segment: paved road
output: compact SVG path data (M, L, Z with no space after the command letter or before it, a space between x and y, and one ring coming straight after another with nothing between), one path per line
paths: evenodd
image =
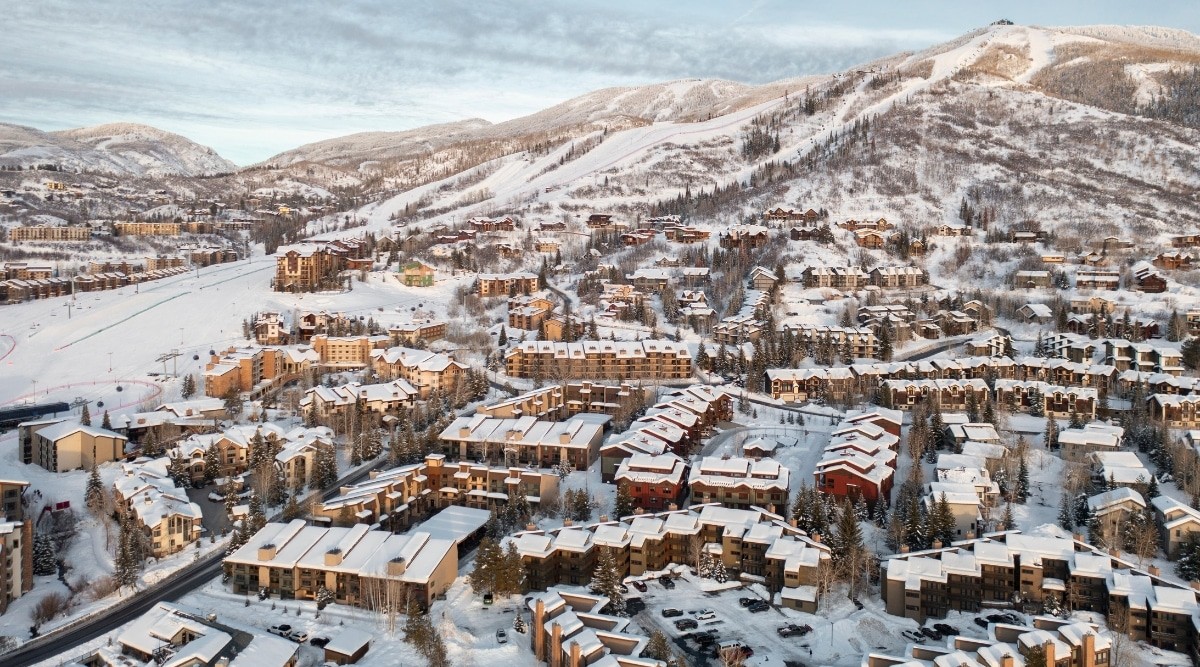
M26 667L51 658L72 656L76 648L133 621L160 601L175 601L220 575L224 550L219 550L181 569L175 575L138 593L125 601L119 602L107 611L75 624L70 624L31 641L14 651L0 655L0 662L6 667ZM336 495L340 486L356 482L366 477L372 468L364 468L341 479L329 490L322 494L325 499Z

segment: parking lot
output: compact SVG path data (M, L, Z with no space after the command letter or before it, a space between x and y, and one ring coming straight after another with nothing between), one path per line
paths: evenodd
M735 639L754 651L754 655L747 661L747 665L781 665L785 667L809 667L807 643L814 635L782 637L777 634L777 628L788 623L811 624L809 615L774 607L755 613L740 605L740 598L766 599L764 596L731 581L724 590L704 590L688 577L675 579L676 589L669 590L656 580L646 581L647 591L643 593L630 586L629 596L642 598L647 608L634 616L634 622L648 634L660 629L673 643L677 651L693 667L718 667L722 662L714 656L714 646L702 647L691 637L693 633L705 631L715 632L717 643ZM674 623L682 619L696 619L697 629L678 630ZM683 612L681 616L666 618L661 614L665 608L674 608ZM698 612L711 610L716 617L700 621ZM704 582L705 588L713 582Z

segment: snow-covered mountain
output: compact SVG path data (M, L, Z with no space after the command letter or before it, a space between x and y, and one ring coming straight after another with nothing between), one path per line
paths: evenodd
M45 132L24 126L0 124L0 166L30 166L52 164L63 170L93 172L150 177L179 176L203 176L234 171L238 167L209 148L198 144L182 136L144 125L124 123L115 123L54 132Z

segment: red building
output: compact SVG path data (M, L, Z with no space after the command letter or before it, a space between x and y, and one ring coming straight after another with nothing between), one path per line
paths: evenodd
M886 432L899 438L901 434L901 428L904 414L898 410L882 408L875 408L870 410L856 414L850 413L843 421L843 425L856 425L866 423L873 424L880 427Z
M850 498L860 494L868 502L873 502L882 498L886 501L890 496L893 483L894 469L876 459L853 453L845 452L825 458L818 463L814 475L815 485L818 490L830 495Z
M687 463L676 454L667 453L655 456L644 454L635 454L621 463L613 477L618 486L624 485L633 497L634 507L651 512L666 510L673 504L677 507L682 505L686 488L684 481L688 473Z

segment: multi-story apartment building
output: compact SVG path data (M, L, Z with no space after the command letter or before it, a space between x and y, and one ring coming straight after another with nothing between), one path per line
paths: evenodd
M8 237L12 242L33 241L43 241L62 242L85 241L90 240L91 230L88 226L52 226L40 225L38 226L31 226L13 227L8 230Z
M387 349L375 349L370 352L371 361L377 374L384 379L403 379L416 388L422 400L426 399L436 390L444 394L453 392L469 367L455 360L449 355L404 347L392 347Z
M772 512L785 512L789 505L789 489L790 471L773 460L767 459L755 461L747 458L720 458L706 456L690 470L688 481L693 503L700 504L717 502L727 507L739 508L762 507Z
M1154 567L1146 574L1134 563L1102 551L1078 539L1029 536L1013 531L931 550L890 556L881 565L881 593L887 613L924 622L928 617L941 618L952 610L976 613L988 604L1008 604L1017 599L1027 608L1038 610L1051 595L1068 611L1089 611L1105 614L1110 628L1122 628L1130 637L1167 650L1191 653L1196 647L1197 631L1192 619L1200 610L1195 591L1159 578Z
M38 465L53 472L62 472L78 469L88 470L98 464L123 458L127 441L126 437L110 430L81 424L71 419L61 420L47 420L23 423L18 426L23 462Z
M32 568L33 521L26 520L23 496L30 482L10 476L0 480L0 615L6 611L10 603L33 588Z
M541 289L540 280L537 274L523 272L507 274L479 274L477 278L478 294L482 297L505 297L531 294Z
M886 289L920 287L928 282L928 276L926 272L916 266L887 266L883 267L876 267L869 272L869 284Z
M581 527L568 526L552 531L529 531L517 534L513 539L525 567L528 589L541 590L558 585L585 585L591 580L599 548L613 551L621 575L636 577L663 570L673 564L693 564L706 545L717 545L720 559L732 576L746 575L763 582L769 591L780 594L786 604L815 613L820 569L829 565L830 549L786 523L782 518L759 509L734 509L713 504L655 514L645 513Z
M164 457L146 462L123 464L123 474L113 483L113 502L131 518L136 520L144 533L152 556L160 558L179 552L200 538L202 534L202 514L199 506L189 500L185 491L177 486L167 472L168 459Z
M995 397L998 404L1018 408L1030 408L1030 401L1037 400L1042 404L1042 413L1058 417L1068 417L1075 414L1086 420L1095 419L1098 402L1098 391L1092 387L1066 387L1036 380L1021 380L999 379L995 381Z
M519 467L495 467L464 461L450 463L442 454L429 454L422 463L402 466L384 471L370 471L370 480L341 488L338 495L314 506L314 514L338 521L350 519L362 523L372 524L378 522L396 531L403 530L426 518L435 511L454 506L488 511L502 507L515 495L522 495L532 507L537 508L544 497L557 497L559 477L551 471Z
M812 288L830 288L845 291L855 291L869 284L870 277L857 266L847 267L811 266L804 269L801 275L805 287Z
M504 356L508 375L519 378L535 377L572 379L577 378L600 380L681 380L692 376L692 357L686 345L665 340L645 340L633 342L601 341L584 341L572 343L542 341L521 343L510 348Z
M1160 529L1162 547L1170 559L1175 559L1179 557L1181 547L1196 534L1200 534L1200 511L1180 501L1168 496L1159 496L1149 500L1154 509L1157 523Z
M489 405L481 405L476 409L477 414L498 418L513 418L529 416L552 421L561 421L582 413L614 415L622 411L632 412L646 404L650 389L626 383L616 384L602 384L585 381L544 387Z
M336 287L341 272L354 266L350 259L362 259L356 244L344 242L340 245L332 243L309 243L280 247L276 252L276 273L273 283L273 290L283 292L305 292Z
M391 344L391 339L388 335L338 336L329 336L325 334L313 335L310 342L313 349L319 356L321 365L329 370L362 368L371 362L373 351L387 349Z
M614 482L619 486L625 487L633 499L634 506L652 512L678 509L682 504L688 488L685 479L688 474L688 465L686 461L673 453L666 453L654 456L641 453L635 453L619 465L614 475Z
M346 415L353 411L360 410L365 413L374 413L378 415L395 414L401 410L414 405L418 394L418 390L402 378L390 382L366 385L355 383L334 387L317 386L307 390L298 405L305 415L319 421L325 421Z
M404 536L372 529L364 523L349 528L306 526L302 519L287 523L269 523L224 561L224 570L234 594L264 591L283 600L314 600L321 587L333 591L336 603L375 609L389 607L403 609L405 601L411 599L427 609L436 595L447 591L457 575L458 552L455 540L436 538L420 530Z
M883 382L883 390L889 395L892 407L903 410L909 409L923 401L934 401L945 411L964 411L973 396L977 406L986 403L990 394L987 384L983 379L959 379L887 380Z
M310 347L276 347L268 348L227 349L224 353L212 355L204 370L205 394L211 397L224 397L229 391L248 392L253 398L277 385L301 378L304 373L320 366L320 354Z
M412 322L388 326L387 332L394 346L403 345L412 345L419 341L431 342L445 338L448 330L448 322L440 320L425 320L418 322Z
M989 667L1013 667L1024 664L1027 658L1031 660L1035 649L1039 649L1045 665L1057 667L1115 667L1112 636L1095 624L1046 616L1034 617L1030 627L1002 623L989 625L990 636L983 639L954 635L942 644L909 644L905 656L871 652L863 658L862 667L894 667L916 665L985 665Z
M559 667L586 667L593 664L608 667L658 667L662 661L640 657L648 643L644 637L636 635L630 618L606 615L600 611L609 603L605 597L555 590L532 596L526 600L531 616L530 644L538 662Z
M114 222L112 226L115 233L121 236L177 236L181 234L183 226L179 223L171 222L128 221L130 222Z
M439 436L443 452L458 459L512 463L528 463L547 468L556 465L568 465L583 471L596 458L604 430L600 424L575 417L563 422L541 421L529 415L514 419L498 419L480 415L455 419Z
M722 248L729 249L756 249L764 246L769 239L769 228L759 225L733 225L719 235L719 243Z
M511 297L508 301L508 327L516 329L531 331L541 331L543 323L555 309L555 303L551 300L542 296L530 295Z

